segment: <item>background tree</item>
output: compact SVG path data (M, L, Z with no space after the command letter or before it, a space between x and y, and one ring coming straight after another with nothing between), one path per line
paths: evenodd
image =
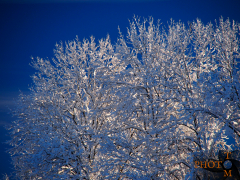
M62 44L56 46L55 54L56 58L51 61L38 58L33 63L33 67L39 71L33 76L34 84L29 95L20 95L15 114L19 118L12 127L11 151L17 175L21 179L158 179L175 179L192 178L203 179L206 175L204 171L199 171L194 168L194 160L204 160L216 157L217 150L229 150L239 148L240 125L240 95L238 63L240 56L238 39L239 35L240 25L220 18L219 24L214 27L211 23L204 25L198 19L187 27L182 23L171 21L167 29L161 28L159 21L155 26L152 18L141 23L137 17L130 24L126 41L121 32L117 43L113 47L108 36L96 45L92 37L90 41L84 40L82 44L78 39L66 43L65 49ZM229 136L235 139L235 144L230 145L227 141Z

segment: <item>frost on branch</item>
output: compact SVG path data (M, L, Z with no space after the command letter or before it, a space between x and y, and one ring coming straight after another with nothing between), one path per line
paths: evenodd
M117 43L112 46L109 36L96 44L94 38L80 42L77 38L65 44L56 44L55 57L51 61L38 58L33 61L32 66L38 71L32 76L34 83L30 95L20 95L14 114L18 117L11 129L12 140L9 142L13 147L10 151L16 171L18 179L148 179L182 179L189 177L196 179L203 179L206 175L204 171L198 171L194 167L194 160L203 161L210 158L214 158L219 150L229 150L239 148L240 126L240 88L238 64L240 58L239 43L240 24L221 19L215 26L210 23L205 25L198 19L187 26L180 22L172 21L166 29L162 28L159 23L155 25L152 18L143 22L136 18L130 24L126 40L121 33ZM229 145L228 137L235 139L235 144Z

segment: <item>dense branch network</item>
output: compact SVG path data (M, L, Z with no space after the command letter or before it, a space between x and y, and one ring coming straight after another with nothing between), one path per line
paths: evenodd
M160 23L154 25L152 18L143 22L135 18L130 24L126 40L121 33L117 43L112 46L109 36L96 44L94 38L80 42L77 38L65 44L56 44L55 58L51 61L38 58L33 61L32 65L38 72L32 76L34 83L29 96L21 94L14 114L18 117L11 129L12 139L9 143L14 147L10 150L18 179L153 179L174 179L193 178L200 179L206 176L203 170L194 169L194 160L202 160L215 157L217 151L223 149L228 150L239 148L240 124L240 88L238 64L240 58L239 39L240 25L221 18L219 22L215 27L211 24L204 25L199 19L191 23L188 28L184 23L171 21L167 29L161 28ZM234 144L230 145L228 141L228 136L235 140Z

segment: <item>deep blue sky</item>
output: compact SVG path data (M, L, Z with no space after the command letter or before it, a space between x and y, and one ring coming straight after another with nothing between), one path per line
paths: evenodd
M105 38L108 33L113 43L117 41L118 33L118 25L125 36L129 23L128 19L132 19L134 15L148 18L150 16L154 17L155 23L158 18L165 26L171 18L176 21L180 20L186 23L200 18L204 23L213 22L221 16L226 19L227 17L240 23L240 0L143 0L67 0L52 0L42 0L43 3L37 0L0 0L0 179L3 173L11 173L10 156L5 152L8 146L2 143L9 139L3 126L13 120L7 107L13 107L13 99L16 99L20 90L25 93L28 93L28 89L31 85L32 81L30 77L35 71L29 64L31 61L30 56L44 58L49 57L49 59L54 56L53 51L56 43L62 41L64 42L73 39L78 35L79 39L88 38L93 35L97 39Z

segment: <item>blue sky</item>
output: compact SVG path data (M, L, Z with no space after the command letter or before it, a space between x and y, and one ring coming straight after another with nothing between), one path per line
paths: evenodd
M172 0L0 0L0 78L0 174L0 179L2 174L11 172L10 157L5 151L9 147L2 143L9 139L6 135L6 130L2 127L15 119L9 113L8 107L13 107L13 99L16 99L20 90L25 93L29 93L28 89L31 85L32 81L30 77L35 71L29 64L31 61L31 56L36 57L38 56L44 58L49 57L49 59L54 56L53 51L56 43L62 41L62 42L74 39L77 34L79 39L88 38L93 35L98 40L105 37L108 33L113 43L117 41L118 33L118 25L125 36L127 31L126 29L129 25L129 20L135 15L147 18L151 15L155 21L160 18L163 25L167 25L171 18L176 21L180 20L186 23L200 18L204 23L213 22L221 16L226 19L227 18L240 22L240 0Z

